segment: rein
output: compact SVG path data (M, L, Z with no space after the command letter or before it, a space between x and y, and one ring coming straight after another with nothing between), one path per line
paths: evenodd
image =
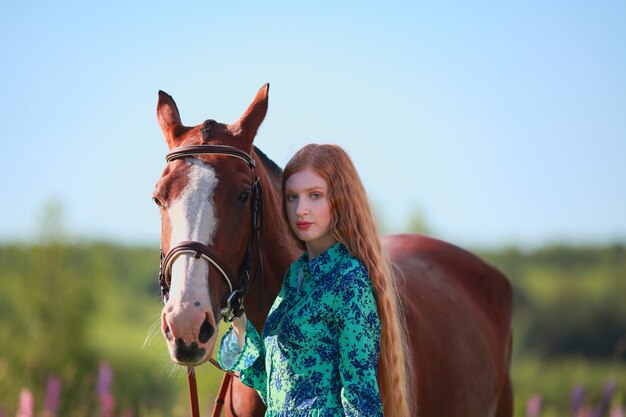
M254 159L247 153L235 147L223 145L214 145L202 144L175 148L166 154L166 161L169 162L191 156L204 155L221 155L238 158L246 163L253 172L254 180L251 190L252 199L251 204L252 227L250 231L245 257L239 271L239 279L235 287L233 278L234 274L219 258L209 246L197 241L182 241L170 248L166 255L160 250L160 264L158 280L164 304L168 301L171 281L171 266L180 255L189 254L198 259L204 259L217 269L223 279L227 282L230 292L222 304L220 313L224 321L229 323L244 313L243 299L250 286L253 248L256 242L258 253L258 267L261 277L259 308L262 308L263 292L263 263L261 251L261 239L263 232L263 209L262 190L260 179L256 174L256 165ZM189 366L187 371L192 413L192 417L199 417L198 394L194 367ZM218 416L224 403L225 389L234 374L223 370L212 357L209 361L218 368L226 373L213 413L214 416Z

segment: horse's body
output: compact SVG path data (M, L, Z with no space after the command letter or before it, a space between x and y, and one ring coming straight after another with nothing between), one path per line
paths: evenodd
M410 340L413 390L418 415L433 417L512 417L512 391L509 374L511 350L511 286L503 275L477 257L453 245L423 235L406 235L385 236L383 242L399 272L400 288ZM253 179L241 162L223 155L196 156L200 163L187 160L170 162L157 186L155 194L163 211L162 246L165 252L181 240L200 241L222 256L221 262L236 271L242 263L251 222L241 200L234 197L243 195ZM256 162L256 173L260 178L264 196L264 235L260 255L264 264L263 291L260 276L252 281L246 299L246 315L260 332L270 307L276 296L288 266L299 254L281 219L280 169L251 143L267 109L268 86L264 86L240 120L231 125L208 123L192 128L182 126L174 100L160 92L157 114L170 149L202 143L233 146L250 154ZM171 294L163 310L162 327L173 360L184 365L198 365L210 357L216 342L215 326L219 319L218 309L229 291L212 266L200 259L182 256L172 267ZM226 415L242 417L262 416L265 408L255 391L234 380L226 394ZM203 216L213 216L208 225L193 229L192 223ZM190 201L195 192L201 193L203 202ZM259 259L253 259L252 271L259 269ZM201 187L211 187L211 192L202 194ZM180 208L185 200L188 207Z

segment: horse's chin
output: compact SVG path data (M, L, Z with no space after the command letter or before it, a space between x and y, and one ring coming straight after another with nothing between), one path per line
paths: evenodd
M196 367L202 365L207 362L209 361L209 357L206 358L202 360L194 362L183 362L179 361L174 358L171 357L171 360L177 365L184 367Z

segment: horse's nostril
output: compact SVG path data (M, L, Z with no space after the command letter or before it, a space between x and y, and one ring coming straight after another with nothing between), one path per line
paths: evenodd
M173 340L173 336L171 331L169 327L169 326L165 328L165 336L167 340L171 341Z
M209 341L214 332L214 327L209 323L207 319L206 318L201 326L199 334L199 340L201 343L205 343Z

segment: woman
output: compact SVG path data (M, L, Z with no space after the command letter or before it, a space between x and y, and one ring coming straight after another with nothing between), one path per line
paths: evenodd
M310 144L298 151L286 166L282 177L283 216L290 226L291 234L305 252L289 269L260 336L244 315L236 320L224 336L219 351L219 361L225 369L239 371L241 382L257 390L268 407L266 416L382 416L409 417L408 374L405 362L406 340L398 303L398 296L389 264L383 255L374 220L363 185L349 156L339 146Z

